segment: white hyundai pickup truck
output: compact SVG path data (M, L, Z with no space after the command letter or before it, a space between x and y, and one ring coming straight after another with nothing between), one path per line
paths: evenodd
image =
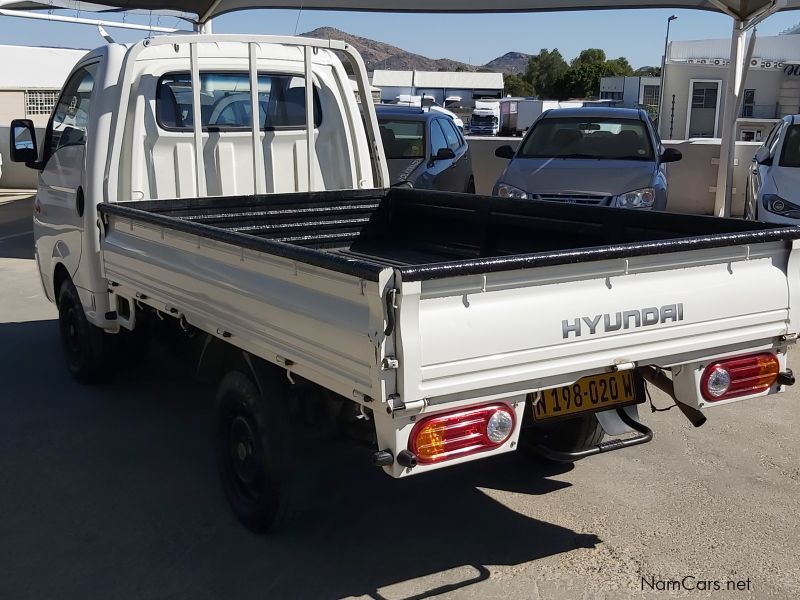
M760 403L794 381L785 353L797 336L800 286L800 229L746 221L390 188L363 61L349 45L325 39L199 35L155 37L130 46L111 44L88 53L70 74L39 150L30 121L12 123L12 156L40 172L34 217L37 261L46 296L57 305L67 365L78 381L89 382L110 374L113 352L144 353L147 333L170 325L198 341L198 375L216 380L216 446L223 487L236 516L251 530L266 531L283 513L293 460L311 436L338 429L371 446L373 463L398 478L520 449L545 459L568 461L649 441L653 432L638 419L637 405L645 400L645 381L667 391L696 427L706 420L701 411L747 399ZM359 108L341 57L348 60L364 106Z

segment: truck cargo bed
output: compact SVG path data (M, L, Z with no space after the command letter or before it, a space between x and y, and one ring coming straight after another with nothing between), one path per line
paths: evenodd
M800 238L800 229L732 219L554 203L402 189L389 189L230 197L217 197L142 201L100 205L100 213L119 215L375 280L381 268L396 267L405 282L524 268Z

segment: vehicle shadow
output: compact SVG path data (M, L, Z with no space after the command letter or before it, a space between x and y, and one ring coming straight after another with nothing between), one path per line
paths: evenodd
M25 198L4 203L4 198L0 194L0 258L7 258L30 259L34 258L34 244L32 216L33 212L33 197Z
M143 365L117 364L115 377L105 384L87 388L71 381L63 364L55 321L0 324L0 491L0 597L226 598L251 596L274 598L337 598L355 596L421 599L468 586L491 577L487 565L515 565L581 547L594 547L600 539L520 514L492 498L493 489L528 495L547 494L569 485L551 478L566 468L538 468L512 454L402 480L393 480L367 463L368 453L347 443L321 446L314 468L305 471L295 495L306 498L287 525L270 535L258 536L245 531L230 513L218 483L210 440L211 420L207 389L193 382L187 363L162 353ZM422 582L387 594L386 588L413 580Z

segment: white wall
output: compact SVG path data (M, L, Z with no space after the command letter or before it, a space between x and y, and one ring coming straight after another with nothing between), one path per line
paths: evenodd
M12 163L10 159L9 144L10 134L9 125L13 118L26 118L25 94L24 90L0 90L0 156L2 160L2 166L0 166L0 189L33 189L36 185L36 172L20 164ZM32 119L39 135L40 144L50 115L34 115L26 117Z
M623 101L624 107L633 108L637 108L640 100L640 87L641 77L624 77Z
M684 139L686 132L686 123L691 79L712 80L721 80L719 92L720 96L719 109L717 116L718 130L723 115L728 71L727 67L717 67L705 65L671 63L666 66L666 76L663 101L664 109L663 122L660 127L660 134L663 139ZM748 72L744 89L756 89L755 102L757 107L774 107L779 100L781 84L784 76L782 71L776 70L755 69ZM670 137L670 122L673 118L672 135ZM672 109L673 95L674 97L674 114Z

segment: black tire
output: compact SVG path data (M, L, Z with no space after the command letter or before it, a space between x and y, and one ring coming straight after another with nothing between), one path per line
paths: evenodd
M59 323L60 334L69 372L79 382L89 384L102 380L108 374L109 348L109 334L88 322L76 288L71 280L67 279L61 285L58 295Z
M573 452L585 450L599 444L603 439L605 433L598 419L593 415L587 415L560 421L549 425L538 425L534 424L522 430L519 444L520 450L544 462L553 462L543 456L536 446L542 445L552 450L563 452Z
M286 446L280 432L285 423L280 418L280 408L283 404L283 391L276 383L265 381L264 399L252 378L240 371L231 371L222 379L217 392L217 421L215 441L217 461L225 495L235 515L244 526L256 533L262 533L278 525L286 515L286 481L287 461L283 458Z

